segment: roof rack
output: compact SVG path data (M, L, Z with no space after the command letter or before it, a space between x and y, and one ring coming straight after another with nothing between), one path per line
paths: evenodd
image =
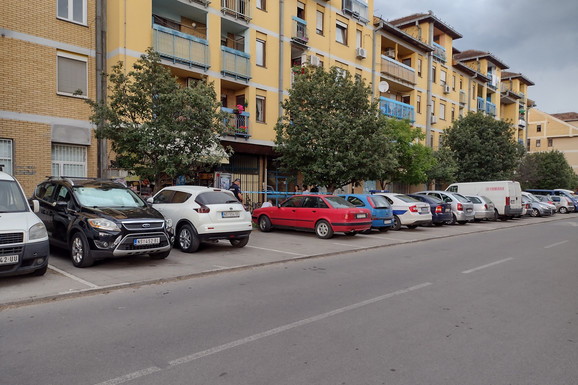
M84 180L82 181L89 180L108 180L106 179L90 177L69 176L47 176L48 181L49 180L61 180L66 181L72 185L75 185L74 180Z

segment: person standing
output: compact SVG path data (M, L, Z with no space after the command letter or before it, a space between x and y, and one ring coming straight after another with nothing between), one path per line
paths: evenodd
M230 188L230 191L232 191L235 197L239 202L243 203L243 198L240 187L240 179L238 178L234 180Z
M314 184L316 183L312 184L312 186L310 190L311 193L318 193L319 191L319 190L316 184Z

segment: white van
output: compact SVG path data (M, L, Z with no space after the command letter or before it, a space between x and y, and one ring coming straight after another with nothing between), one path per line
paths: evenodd
M488 181L484 182L477 182L455 183L451 184L445 191L457 192L463 195L480 195L488 197L494 203L496 211L501 219L516 217L521 216L523 212L521 189L519 182L513 181Z
M0 171L0 276L6 276L30 273L37 276L44 275L47 269L49 256L49 244L48 235L44 224L35 213L39 208L39 201L33 201L34 208L33 212L19 183L9 174Z

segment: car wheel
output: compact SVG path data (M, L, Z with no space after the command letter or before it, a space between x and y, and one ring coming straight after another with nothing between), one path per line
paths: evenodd
M559 212L562 214L566 214L568 213L568 209L565 207L560 207Z
M392 230L399 231L401 228L401 223L398 217L399 216L394 215L394 223L392 227Z
M495 208L494 213L494 215L492 219L491 217L491 221L497 221L499 216L498 212Z
M38 269L31 273L31 275L36 276L42 276L46 273L48 265L47 265L42 268Z
M159 253L156 253L150 254L150 258L152 259L159 260L167 258L170 253L170 250L167 251Z
M466 221L458 221L456 222L460 225L464 225L468 222Z
M245 237L247 238L231 239L230 241L231 245L236 248L241 248L247 245L249 241L249 237Z
M332 228L330 224L326 221L325 220L321 220L315 224L315 232L318 237L322 239L328 239L332 237L334 233Z
M178 245L180 249L184 252L188 253L192 253L197 251L200 245L200 241L193 227L189 224L185 224L180 227L178 232L177 239Z
M259 223L259 230L263 232L267 232L271 231L271 227L272 227L270 219L267 216L263 215L259 218L258 225Z
M417 225L407 225L407 228L410 229L415 229L419 226Z
M539 213L538 209L534 208L533 208L530 214L530 216L535 217L541 216L539 214Z
M81 232L76 232L72 237L70 244L70 253L73 264L75 267L82 268L91 266L94 264L94 260L90 253L90 249L85 235Z

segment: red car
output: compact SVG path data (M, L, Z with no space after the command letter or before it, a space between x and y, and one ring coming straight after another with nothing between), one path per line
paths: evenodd
M344 232L351 235L370 229L372 224L370 210L356 207L341 197L333 195L305 195L296 195L286 200L277 206L261 208L254 210L252 217L253 222L258 225L259 229L264 232L268 232L273 228L286 228L298 230L314 231L319 238L326 239L331 238L335 232Z

